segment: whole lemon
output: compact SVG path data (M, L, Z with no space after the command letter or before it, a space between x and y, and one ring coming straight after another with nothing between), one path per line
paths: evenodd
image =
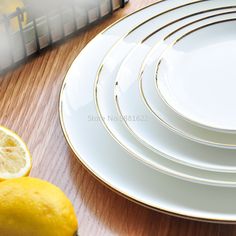
M8 180L0 183L0 235L3 236L71 236L75 235L78 227L76 216L72 204L61 190L57 187L45 181L34 178L26 177Z

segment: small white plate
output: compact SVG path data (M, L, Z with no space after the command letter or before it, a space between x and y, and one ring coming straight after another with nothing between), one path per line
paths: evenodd
M168 105L181 116L187 120L203 127L224 132L232 132L236 131L236 95L235 91L236 85L236 72L235 68L236 54L236 24L229 23L220 25L222 24L213 25L199 29L185 35L178 39L162 57L158 65L157 74L157 78L158 90Z
M61 90L60 103L60 119L63 131L68 142L78 158L92 173L111 188L130 199L151 208L184 217L188 217L203 220L232 223L236 222L235 188L215 187L192 183L171 177L160 173L146 166L132 158L107 132L97 116L93 95L94 82L97 71L103 58L113 45L117 42L120 37L145 20L154 15L174 7L175 5L187 3L193 1L179 0L173 0L171 1L164 1L144 9L120 21L99 35L83 50L78 58L74 62L67 75ZM94 51L96 51L96 57L94 57Z
M145 48L144 44L143 50L133 51L123 62L118 74L116 84L116 97L118 110L124 118L131 116L131 119L124 119L123 121L127 126L133 135L143 143L147 147L173 161L190 166L206 170L228 172L235 172L235 150L219 148L201 144L188 139L186 139L166 128L161 121L154 116L144 104L139 92L139 83L138 79L139 73L139 69L143 61L143 55ZM227 15L213 17L181 28L181 30L177 31L173 34L173 38L177 38L187 32L193 29L218 20L224 20L231 17L235 17L235 13L232 13L227 16ZM104 110L111 106L106 105L110 100L106 99L106 103L103 98L103 104ZM109 79L103 80L101 88L105 89L105 85L109 83ZM137 121L139 117L144 117L144 122ZM167 42L163 44L165 48L168 46ZM111 71L115 71L113 67ZM111 59L107 61L112 61Z

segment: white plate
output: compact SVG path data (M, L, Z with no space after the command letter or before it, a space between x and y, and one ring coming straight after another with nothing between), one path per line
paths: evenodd
M144 45L143 50L134 50L123 62L118 75L116 85L117 86L116 95L117 107L122 116L126 117L128 116L135 117L132 119L126 119L122 120L136 137L149 148L171 160L190 166L207 170L227 172L235 172L236 163L235 154L235 150L218 148L204 145L182 137L163 126L161 121L156 118L148 109L144 104L139 92L139 83L138 79L139 73L139 69L143 60L143 55L146 45ZM205 24L219 20L223 20L229 17L235 16L235 14L230 14L227 16L219 16L198 22L194 24L181 28L181 30L175 32L171 38L177 38L190 30ZM137 122L137 117L145 116L146 122ZM106 80L103 81L101 88L104 88ZM166 49L169 41L163 44ZM110 107L104 104L105 109L106 108ZM108 103L111 100L107 99Z
M236 188L212 187L199 184L195 184L177 179L160 173L142 164L131 157L106 131L100 121L91 118L97 117L93 94L93 88L96 72L103 58L113 44L118 40L119 36L123 35L131 29L138 23L143 21L152 15L170 8L177 4L185 3L188 1L172 0L153 5L126 18L96 37L83 51L73 64L68 73L62 88L60 99L60 119L65 136L72 149L83 164L96 176L110 187L127 197L137 202L155 209L186 217L190 217L207 220L226 222L230 223L236 221L236 211L235 200ZM96 51L96 57L94 57L94 51ZM228 200L222 202L223 198Z
M215 130L210 130L200 127L188 122L173 111L162 99L159 92L157 94L156 85L156 69L158 62L167 46L173 40L173 36L170 34L164 38L165 44L158 42L153 49L149 52L144 61L139 75L140 89L145 103L153 114L167 127L173 131L185 137L201 143L207 144L209 145L227 148L236 148L236 133L226 133L218 132ZM150 42L153 46L153 36L144 43L150 45ZM164 37L162 32L158 32L157 38L162 39ZM126 63L129 63L128 59Z
M136 32L134 31L126 37L122 43L120 43L114 47L103 61L97 77L97 86L95 86L95 98L97 105L98 112L105 126L110 133L117 141L120 144L131 153L140 160L144 161L147 164L157 169L173 176L179 177L184 179L202 183L226 186L236 186L236 175L234 174L216 173L197 169L185 166L181 164L175 163L156 153L145 147L133 137L131 133L124 127L115 107L116 106L115 101L113 98L113 90L116 77L116 73L117 73L123 60L123 55L127 55L129 51L124 49L129 47L130 43L126 43L131 36L134 41ZM204 153L203 158L208 155L216 156L219 151L214 149L215 153L211 152ZM142 30L144 37L145 35L145 25L141 25L139 30ZM173 19L177 16L177 11L172 11ZM160 17L158 21L163 20L167 25L165 18ZM158 132L161 137L167 134ZM140 122L143 120L134 120L132 122ZM158 23L155 24L155 29L158 29ZM229 15L236 17L236 13ZM127 103L129 105L135 106L137 104L131 104ZM199 18L204 16L204 14L197 17ZM189 23L192 20L190 16ZM216 20L218 17L212 17ZM192 5L188 7L194 8ZM129 79L126 80L129 84ZM199 13L199 9L194 9L198 11ZM180 150L182 147L178 146ZM161 150L158 151L162 154ZM172 139L175 139L174 135ZM111 66L111 61L113 62ZM166 140L161 142L166 142ZM125 63L126 65L130 64Z
M228 24L218 25L212 25L195 31L185 35L178 39L162 57L158 65L157 75L158 90L168 105L181 116L190 121L206 128L218 130L226 132L232 132L236 131L236 92L235 94L236 80L235 62L236 58L236 33L235 26L230 21Z

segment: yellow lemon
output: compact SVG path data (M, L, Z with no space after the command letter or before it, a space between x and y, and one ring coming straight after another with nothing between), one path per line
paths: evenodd
M45 181L29 177L23 177L16 179L8 180L0 183L0 235L3 236L75 236L78 226L76 216L72 204L59 188Z
M2 13L3 14L7 14L5 15L15 12L17 7L22 8L24 5L22 1L20 0L0 0L0 17ZM18 21L17 17L16 17L12 19L10 23L11 27L15 30L19 29ZM24 13L24 18L25 18L23 22L22 22L24 26L26 23L26 16Z
M26 176L29 174L32 164L32 159L29 151L26 145L23 141L17 134L10 130L4 127L0 126L0 181L15 178Z

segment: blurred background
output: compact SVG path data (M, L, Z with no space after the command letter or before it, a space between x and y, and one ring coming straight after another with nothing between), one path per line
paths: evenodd
M65 39L81 32L86 28L93 24L97 23L104 18L109 16L116 10L124 6L127 1L123 0L40 0L0 0L0 74L16 66L36 54L50 46L64 41Z

